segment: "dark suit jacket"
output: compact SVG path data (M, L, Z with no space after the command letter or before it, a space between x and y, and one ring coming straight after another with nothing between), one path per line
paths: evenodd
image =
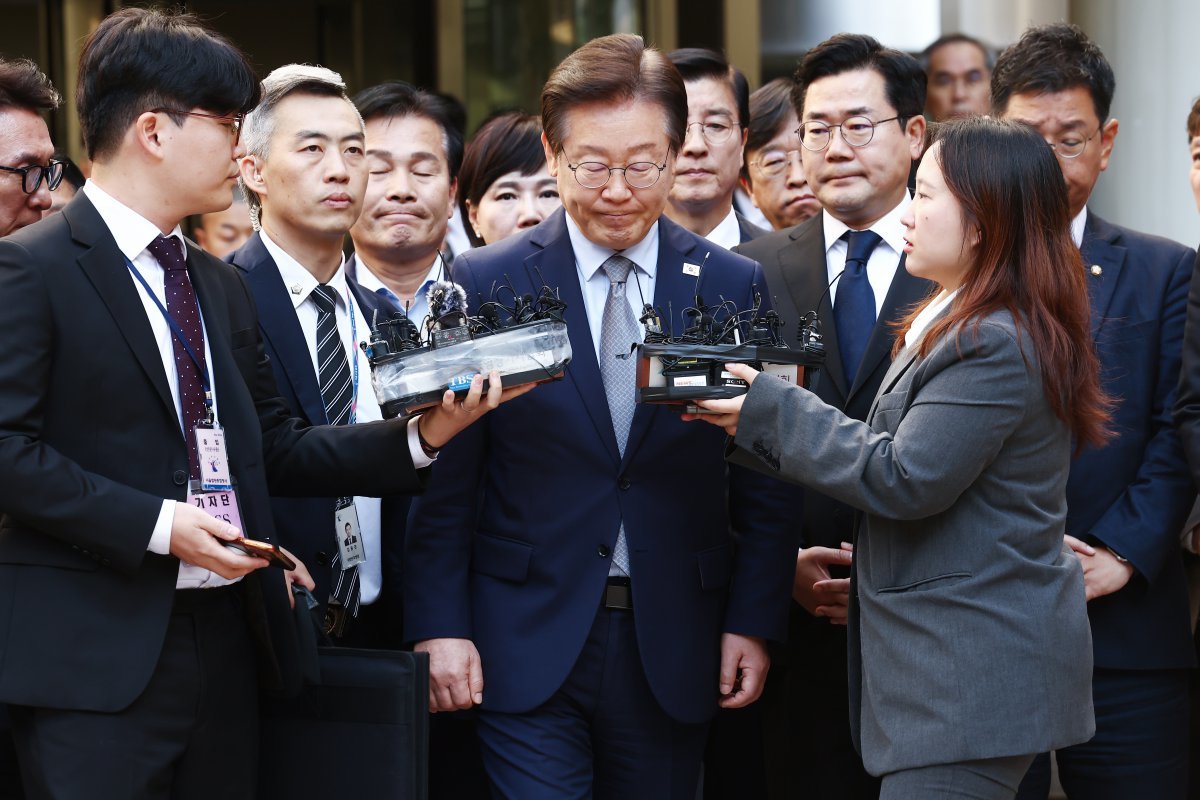
M843 372L831 302L827 289L829 283L822 220L819 214L794 227L771 233L739 247L737 251L761 263L774 306L784 321L792 346L798 346L799 322L805 314L817 310L826 351L825 364L810 388L821 399L855 419L864 420L884 375L891 363L890 353L894 338L892 323L902 318L913 305L926 297L933 285L929 282L911 275L905 270L902 255L853 385L848 386ZM851 508L817 492L805 490L802 542L805 547L816 545L837 548L841 541L852 541L854 512Z
M770 231L759 227L748 220L739 212L734 211L738 223L741 245L745 243L765 235Z
M61 213L0 241L0 340L13 343L0 361L0 600L0 701L52 708L109 711L124 709L142 692L156 666L172 608L179 560L145 550L164 498L185 499L188 464L187 451L154 336L127 264L94 206L82 193ZM225 429L231 468L238 485L246 535L274 540L269 494L387 494L417 489L421 478L412 467L403 423L313 429L293 418L278 393L259 333L253 299L239 273L190 244L188 268L205 321L220 420ZM264 664L274 685L298 687L298 671L290 670L296 640L281 572L266 568L245 579L247 616L263 648Z
M244 245L225 259L241 271L256 303L259 326L266 354L273 369L280 393L295 415L309 425L326 425L328 421L312 359L287 288L259 233L255 233ZM308 565L317 586L314 595L323 605L329 595L332 574L329 568L336 553L334 522L336 497L272 497L271 504L275 524L281 543ZM403 539L410 498L405 495L383 499L381 510L383 589L378 602L398 604L402 577ZM357 322L360 341L369 338L369 322L376 309L383 315L391 312L379 296L365 291L347 274L347 283L365 317ZM369 373L360 373L360 390L371 391Z
M1119 592L1089 602L1096 666L1117 669L1189 668L1195 663L1179 534L1195 495L1181 443L1171 417L1176 398L1189 280L1196 253L1183 245L1110 224L1089 212L1082 246L1091 306L1091 328L1100 361L1104 388L1118 400L1112 427L1118 436L1101 449L1089 449L1073 460L1067 488L1068 510L1067 533L1093 543L1106 545L1130 560L1136 571L1132 581Z
M624 456L620 457L562 210L531 230L458 256L454 272L474 305L490 296L492 284L511 278L518 293L536 290L529 280L539 273L564 299L573 357L564 380L547 384L488 415L442 451L428 495L415 501L406 550L405 631L410 638L460 637L472 639L480 651L486 684L485 709L520 713L541 704L562 684L580 653L600 605L619 525L623 518L630 555L638 645L648 682L662 709L678 720L699 723L717 711L719 641L722 631L780 639L784 633L793 568L794 496L788 487L723 464L724 433L711 426L684 422L662 407L637 407ZM711 248L699 291L706 297L724 297L746 310L752 306L753 286L764 284L757 264L712 245L662 217L654 303L666 314L670 303L679 332L684 308L691 305L697 281L682 271L684 262L696 263ZM741 535L736 555L731 527Z

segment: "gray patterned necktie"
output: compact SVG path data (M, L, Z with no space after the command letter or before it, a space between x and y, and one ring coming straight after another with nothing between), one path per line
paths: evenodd
M349 362L338 330L336 316L337 291L326 284L317 284L310 296L318 308L317 339L318 380L329 423L333 425L344 425L350 422L354 390ZM360 587L357 564L342 570L340 552L335 552L332 565L332 598L353 616L357 615L360 599ZM348 504L353 498L339 498L338 509Z
M635 264L619 254L614 254L601 265L611 284L603 312L599 353L599 364L619 452L624 454L635 409L636 381L636 360L630 353L632 344L641 340L638 323L626 298L626 283ZM609 575L629 576L629 554L622 520L614 550Z

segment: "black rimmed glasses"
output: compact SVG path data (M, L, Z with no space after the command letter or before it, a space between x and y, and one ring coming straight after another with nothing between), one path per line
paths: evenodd
M245 115L241 113L229 114L217 114L168 108L154 108L151 112L174 114L204 118L213 120L223 125L229 126L232 132L234 147L240 142L240 132Z
M851 116L838 125L831 125L818 121L809 121L802 124L795 130L803 147L811 151L818 152L825 150L831 142L833 129L840 129L843 140L849 145L858 148L867 146L872 140L876 127L890 121L899 121L902 128L907 118L900 116L874 121L864 116Z
M21 175L22 189L25 194L34 194L39 188L44 179L50 192L56 190L63 178L64 174L65 162L52 159L47 165L32 165L21 167L0 166L0 170Z
M573 165L568 160L567 165L572 172L577 182L584 188L597 189L604 187L610 179L613 172L622 172L626 183L630 188L643 189L653 186L659 179L667 163L659 164L652 162L636 162L628 164L624 167L613 167L597 162L583 162Z
M1071 132L1064 134L1057 140L1047 142L1058 156L1064 159L1073 159L1079 157L1085 150L1089 142L1101 133L1104 126L1100 126L1092 135L1085 137L1078 133Z

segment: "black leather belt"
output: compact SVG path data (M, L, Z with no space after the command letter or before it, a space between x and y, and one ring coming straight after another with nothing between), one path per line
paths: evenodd
M604 597L604 607L608 609L633 610L630 577L610 576L607 581Z

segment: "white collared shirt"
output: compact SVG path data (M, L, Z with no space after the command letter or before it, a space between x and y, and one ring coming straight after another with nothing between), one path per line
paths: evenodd
M383 296L397 309L406 312L408 317L421 332L425 330L423 323L429 311L427 292L432 284L444 278L449 279L450 275L445 274L442 259L435 255L432 263L415 294L412 302L406 310L404 304L400 299L379 277L363 259L359 253L355 257L360 268L355 275L360 286L366 291Z
M900 204L869 228L881 237L881 241L874 249L867 263L867 275L874 295L877 319L899 265L899 261L903 251L905 230L900 221L911 200L906 190ZM823 209L822 220L826 247L827 281L830 285L828 301L832 307L835 302L838 280L846 264L848 243L841 239L842 235L852 229Z
M153 291L153 298L133 275L129 276L141 300L153 333L183 436L192 436L192 431L184 431L179 396L179 378L174 355L173 333L157 303L166 306L165 271L147 247L161 232L154 224L110 195L90 179L82 189L101 217L123 255L131 261ZM170 552L171 531L176 501L164 500L147 546L149 552L166 555ZM176 588L208 588L225 585L231 582L208 570L181 561ZM212 356L202 311L200 315L205 341L205 362L208 367L214 406L218 422L220 418L215 382L212 378ZM187 247L178 224L169 235L180 241L186 259Z
M568 213L565 217L568 233L573 251L590 330L598 362L603 313L610 287L609 279L601 267L609 257L618 252L636 265L626 286L626 297L636 319L641 317L644 304L654 302L660 230L657 220L647 234L640 242L619 252L596 244L587 239Z
M369 339L369 320L348 287L344 259L326 285L333 289L337 297L335 312L337 328L353 374L356 359L358 380L354 387L354 422L368 422L382 420L382 414L373 390L369 362L359 343ZM260 235L264 245L276 264L298 318L313 365L314 375L319 375L317 331L319 309L312 295L319 282L311 273L262 231ZM381 503L379 498L355 496L354 501L367 560L359 568L361 604L370 604L378 598L382 585ZM336 537L334 517L331 513L328 523L328 532L331 540Z
M943 290L936 298L921 311L913 321L909 329L905 334L905 347L910 348L920 342L929 326L950 304L959 292L957 288L953 291L948 293Z
M734 208L731 206L728 214L717 226L704 237L715 244L729 250L741 244L741 231Z
M1082 247L1084 233L1088 212L1086 204L1072 221L1070 227L1071 235L1073 240L1077 247Z

